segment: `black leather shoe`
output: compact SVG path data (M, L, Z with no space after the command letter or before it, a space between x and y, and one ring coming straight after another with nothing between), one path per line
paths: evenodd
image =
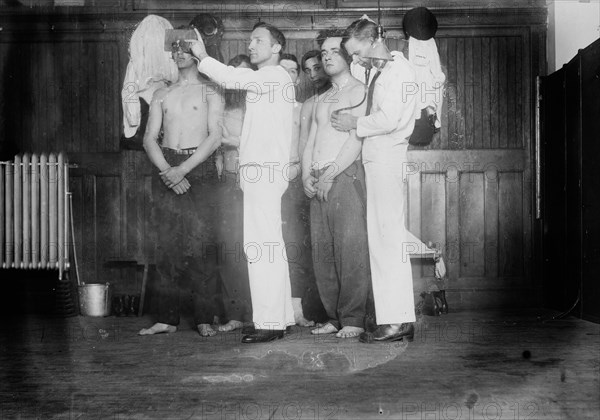
M393 326L388 324L380 325L374 332L364 332L360 334L359 341L365 343L384 342L388 342L404 340L412 342L414 338L414 327L413 323L404 323L399 326Z
M244 343L260 343L269 342L274 340L283 338L284 334L284 330L270 330L256 329L254 333L243 336L241 342Z

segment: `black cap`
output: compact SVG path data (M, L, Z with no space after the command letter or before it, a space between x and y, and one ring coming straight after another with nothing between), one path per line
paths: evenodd
M427 40L434 37L438 27L438 23L436 17L430 10L425 7L416 7L407 12L403 19L403 29L407 38L412 37L419 40Z

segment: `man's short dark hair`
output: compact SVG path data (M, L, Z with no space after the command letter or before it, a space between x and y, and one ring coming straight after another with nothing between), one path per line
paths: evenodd
M332 38L336 37L343 38L345 31L341 29L333 28L328 28L330 29L325 29L320 31L317 36L316 40L319 47L320 48L321 48L324 41L328 38Z
M367 39L373 39L373 40L377 38L377 24L369 20L365 19L360 19L351 23L346 29L344 33L341 45L345 47L346 42L351 38L356 38L360 40Z
M299 72L300 70L300 66L298 62L297 57L293 54L287 53L285 53L281 55L280 60L288 60L293 62L296 63L297 69Z
M342 38L342 41L340 43L340 54L345 60L348 64L352 62L352 57L348 53L343 46L343 41L346 31L339 29L324 29L326 30L321 30L317 36L316 40L320 48L321 48L325 40L329 38Z
M309 59L316 58L317 58L319 62L322 62L322 59L321 54L319 50L311 50L306 53L303 56L301 60L301 67L302 71L305 71L306 67L306 63Z
M253 30L259 28L264 28L268 30L274 42L281 45L280 56L282 55L286 45L286 40L284 34L276 27L270 24L263 22L259 22L254 25Z

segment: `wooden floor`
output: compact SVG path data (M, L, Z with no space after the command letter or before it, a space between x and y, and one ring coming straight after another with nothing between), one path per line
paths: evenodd
M0 329L0 418L115 419L429 419L598 419L600 415L600 325L575 319L549 320L553 314L543 310L525 312L452 313L439 317L424 317L418 321L415 342L372 345L332 337L316 338L306 329L297 328L283 340L265 345L241 345L239 334L221 334L208 340L198 336L185 319L176 334L143 337L135 335L141 327L150 325L150 318L83 318L51 319L38 316L22 316L15 320L6 319Z

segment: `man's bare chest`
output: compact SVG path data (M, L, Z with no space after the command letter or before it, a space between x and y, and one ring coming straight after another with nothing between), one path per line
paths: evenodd
M168 92L163 101L163 113L184 112L205 112L207 107L206 96L203 89L200 87L188 87L187 89L179 88L174 89Z

